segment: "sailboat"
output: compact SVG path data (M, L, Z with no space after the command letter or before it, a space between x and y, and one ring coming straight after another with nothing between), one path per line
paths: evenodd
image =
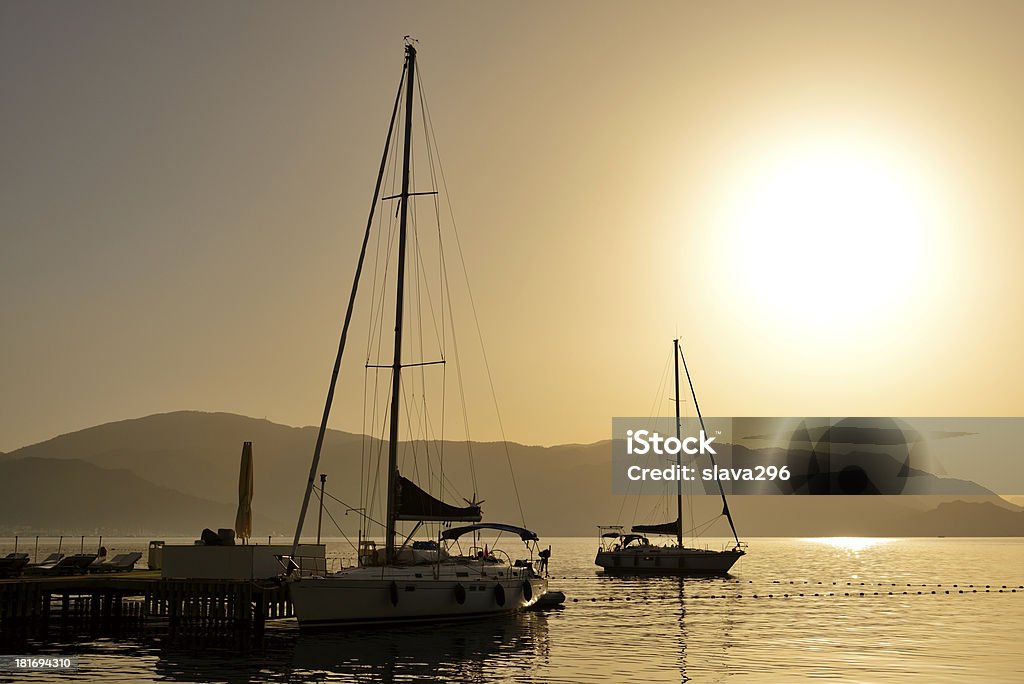
M402 415L403 369L445 362L402 363L407 250L416 254L422 248L418 237L410 247L410 200L419 195L437 195L437 191L415 192L410 189L417 52L412 40L406 39L403 71L380 166L372 206L379 200L392 137L404 90L404 145L402 153L401 192L383 200L398 200L399 230L396 260L395 321L392 364L366 367L390 371L390 408L388 420L386 495L383 549L360 531L357 565L336 572L307 577L296 570L295 556L315 479L374 216L371 209L347 309L334 368L293 543L292 559L283 559L291 568L287 581L300 629L407 623L427 623L483 617L516 611L532 606L547 592L546 554L538 549L538 535L522 526L485 522L476 495L462 507L442 501L399 471L400 424L410 416ZM525 543L529 557L514 559L508 553L480 543L481 533L509 534ZM425 540L412 540L421 526L437 528L437 535ZM404 521L416 524L402 542L396 526ZM542 559L540 568L534 568L534 552ZM371 519L364 509L347 508L360 511L366 521ZM466 551L459 542L473 539Z
M681 481L677 480L677 517L675 521L650 525L633 525L629 533L623 533L623 526L615 525L599 526L599 544L595 563L606 571L634 574L706 575L726 574L745 553L746 544L740 541L724 489L719 481L718 485L723 504L722 514L727 518L734 538L734 546L720 550L689 548L684 545L683 532L683 497ZM676 438L681 440L680 389L679 364L682 360L702 431L705 425L678 338L673 341L675 393L675 422ZM652 544L647 535L674 536L676 544ZM682 451L677 453L677 467L682 468Z

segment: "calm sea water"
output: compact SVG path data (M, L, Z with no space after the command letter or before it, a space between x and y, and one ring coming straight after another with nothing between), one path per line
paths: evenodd
M131 639L33 643L25 647L36 653L79 653L81 670L75 675L30 675L23 681L340 682L438 681L443 682L582 682L605 681L786 682L831 679L848 682L1024 682L1024 539L755 539L730 578L702 579L605 577L593 564L595 539L553 539L552 588L564 591L569 599L563 609L458 625L300 636L292 621L271 625L262 644L246 653L213 644L172 642L158 632ZM146 540L111 539L104 543L112 553L143 548ZM330 556L348 556L344 541L328 545Z

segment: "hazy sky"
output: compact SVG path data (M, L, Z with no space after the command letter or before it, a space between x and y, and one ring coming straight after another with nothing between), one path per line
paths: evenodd
M509 439L543 444L609 438L611 416L648 413L675 333L682 335L705 413L721 415L1024 415L1024 185L1023 4L1019 2L596 3L3 2L0 10L0 451L92 424L176 409L226 410L296 425L317 424L401 62L403 34L419 38L421 67ZM359 389L341 392L334 427L359 429ZM473 437L496 437L495 423L482 412ZM486 379L473 374L466 392L488 397Z

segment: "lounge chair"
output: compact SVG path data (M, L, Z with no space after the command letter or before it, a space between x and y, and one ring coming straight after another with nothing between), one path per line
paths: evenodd
M0 559L0 577L4 578L9 577L15 577L21 574L22 570L28 565L29 557L27 553L9 553L8 555Z
M64 556L64 554L59 552L52 553L40 562L30 564L30 567L37 567L53 565L60 561Z
M44 574L64 558L64 554L59 552L54 552L40 562L28 564L24 569L24 573L29 575Z
M55 563L46 563L35 566L30 566L25 569L26 574L39 575L57 575L84 574L89 566L96 558L96 554L76 554L63 557Z
M94 562L88 566L88 572L93 573L116 572L127 572L132 570L137 562L142 558L142 554L138 552L131 552L129 553L119 554L108 560L101 562Z

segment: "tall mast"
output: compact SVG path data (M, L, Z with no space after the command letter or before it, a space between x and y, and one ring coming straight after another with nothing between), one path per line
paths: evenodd
M395 328L390 418L386 536L386 562L395 561L395 528L397 503L395 493L397 470L397 456L399 433L400 383L405 265L407 234L413 106L416 50L410 43L405 46L406 62L406 89L402 189L400 197L401 207L398 256Z
M680 392L679 373L679 341L677 337L673 342L674 373L675 387L675 402L676 434L677 440L681 440ZM681 477L677 477L677 542L679 547L683 548L682 501L682 481ZM677 467L681 470L682 449L677 454Z
M393 134L396 117L401 98L402 82L400 81L393 108L370 209L359 255L341 334L337 353L330 382L318 435L292 545L291 556L295 558L318 467L340 368L352 317L358 288L365 259L377 202L379 197Z

